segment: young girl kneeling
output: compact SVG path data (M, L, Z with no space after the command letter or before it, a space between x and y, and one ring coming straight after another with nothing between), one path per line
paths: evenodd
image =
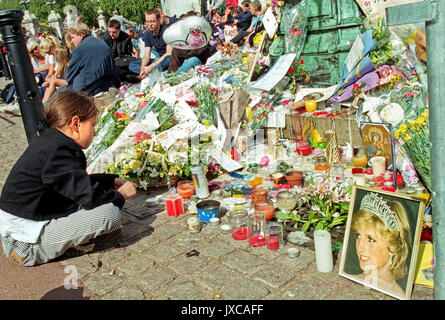
M95 135L94 127L97 121L98 111L92 99L83 94L71 91L64 91L55 95L49 102L45 110L45 119L47 126L31 143L13 167L4 185L0 199L0 235L4 254L13 262L26 266L42 264L62 255L68 249L88 241L100 235L112 232L121 228L121 216L120 211L126 200L136 195L136 185L109 174L86 174L86 159L83 150L89 147Z

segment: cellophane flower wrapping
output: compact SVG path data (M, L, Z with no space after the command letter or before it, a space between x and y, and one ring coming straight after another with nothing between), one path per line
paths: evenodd
M284 27L285 35L285 53L295 53L297 58L299 57L303 49L305 42L307 34L308 24L308 16L310 8L306 1L303 0L295 5L288 3L281 9L282 11L281 24L280 28L283 29Z
M395 90L389 94L389 102L397 104L404 110L404 119L395 127L394 136L403 148L418 172L426 187L431 191L431 165L430 150L429 127L429 111L428 106L427 93L424 87L417 82L412 85L403 87L399 90ZM383 110L384 106L380 106L379 109Z

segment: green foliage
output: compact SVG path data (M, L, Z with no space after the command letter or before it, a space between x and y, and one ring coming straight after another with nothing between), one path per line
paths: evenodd
M99 6L104 12L104 16L108 19L113 15L113 11L117 10L119 13L129 20L138 23L145 23L144 11L154 7L161 8L161 0L100 0L99 3L97 1L73 0L57 0L54 10L61 15L62 18L66 18L62 8L68 5L75 5L79 13L83 15L83 22L87 24L90 27L99 25L97 19ZM31 13L35 15L41 24L46 24L51 8L46 4L49 0L31 0L28 9ZM24 11L24 7L20 5L20 0L4 0L0 2L0 10L11 9L16 9Z

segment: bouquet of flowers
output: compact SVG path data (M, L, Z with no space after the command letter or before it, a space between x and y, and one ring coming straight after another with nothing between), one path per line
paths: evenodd
M422 178L427 188L431 191L432 186L431 181L431 164L429 142L429 109L425 109L417 119L403 122L395 132L394 136L401 144L414 164L418 172Z
M365 29L372 29L372 38L377 41L377 49L370 51L370 57L371 61L375 68L383 64L396 65L398 61L398 56L394 54L394 50L391 44L391 40L390 33L387 27L383 18L380 17L376 19L369 19L365 20Z
M151 186L158 186L162 184L166 181L169 186L173 177L180 177L183 172L183 165L180 163L170 163L167 154L161 145L155 143L155 142L148 133L140 131L134 135L134 144L132 144L122 153L118 156L118 161L107 166L105 172L119 175L122 178L133 182L145 189Z
M306 187L299 187L297 191L299 202L297 209L289 213L285 213L281 212L276 215L278 219L295 223L293 228L297 228L302 224L301 231L307 231L313 225L316 231L320 229L329 231L334 227L345 223L348 215L350 196L352 187L344 183L340 184L332 179L325 179L317 184L313 181ZM299 210L303 205L307 209L303 215Z
M197 116L199 121L206 126L215 125L217 121L216 110L218 102L218 90L207 85L202 85L202 86L195 88L194 91L198 107L193 109L193 110Z

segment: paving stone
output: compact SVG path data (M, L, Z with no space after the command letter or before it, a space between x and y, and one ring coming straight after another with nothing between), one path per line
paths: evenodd
M333 292L333 289L328 286L324 286L322 282L304 275L301 276L294 279L290 288L285 291L282 296L282 299L289 300L322 300Z
M235 285L243 276L237 272L235 272L222 265L212 266L211 267L201 271L198 271L197 276L195 277L198 282L211 289L218 289L226 285L231 284Z
M159 228L156 228L153 234L158 238L162 240L166 240L172 237L181 233L185 230L185 226L177 224L178 223L170 223L157 227Z
M224 286L221 290L221 292L226 299L233 300L258 300L263 298L269 294L270 292L266 286L258 282L243 278L236 283L237 284L232 284Z
M266 264L266 261L249 253L248 251L237 250L237 251L227 254L224 259L223 264L232 268L240 271L245 274L252 274L256 272L260 266Z
M165 294L168 299L173 300L194 300L204 295L204 292L197 287L192 281L188 281L188 282L181 283L173 286L167 290Z
M273 265L268 265L262 268L254 275L254 279L265 283L275 288L279 288L288 282L295 277L295 273L289 269L282 266L275 264L271 264Z
M153 227L142 224L135 222L131 222L125 225L124 225L122 229L121 230L121 238L119 239L119 243L124 246L128 246L133 244L135 243L146 236L148 236L152 234L154 230Z
M206 266L206 262L202 261L202 260L195 256L190 256L192 257L183 257L179 259L168 265L168 269L169 268L179 274L191 274L195 273L205 266Z
M100 273L98 274L92 274L84 283L90 291L99 296L103 296L122 283L124 281L116 275L110 275L107 273Z
M173 242L174 240L176 244L192 249L190 248L195 248L200 245L209 241L207 237L204 235L200 233L193 234L187 231L182 233L173 239Z
M148 268L154 265L154 261L153 259L141 254L137 254L139 255L133 255L129 257L126 258L117 265L117 268L122 271L126 274L130 276L133 276L140 273L144 271Z
M203 255L213 258L217 259L235 250L236 249L232 247L227 244L227 243L219 241L214 241L208 245L204 247L200 248L199 252Z
M152 235L148 235L129 246L128 245L128 249L135 252L140 253L155 245L159 243L160 241L159 239Z
M101 259L100 259L102 263L110 267L114 267L117 263L130 255L130 253L128 250L124 250L121 248L117 249L115 249L105 252Z
M136 284L132 283L124 283L121 287L102 297L105 300L144 300L145 296L142 290L138 288Z
M286 256L288 255L284 255L276 260L276 262L285 266L297 272L306 268L313 263L316 270L315 259L315 252L310 250L306 248L297 248L301 251L299 256L295 258L290 258Z
M151 267L138 276L138 282L152 290L156 290L162 286L166 285L175 279L176 275L171 272L155 267Z
M169 243L162 243L157 246L152 249L153 250L148 250L147 253L148 254L158 260L163 262L186 251L186 249L180 247L175 244Z

